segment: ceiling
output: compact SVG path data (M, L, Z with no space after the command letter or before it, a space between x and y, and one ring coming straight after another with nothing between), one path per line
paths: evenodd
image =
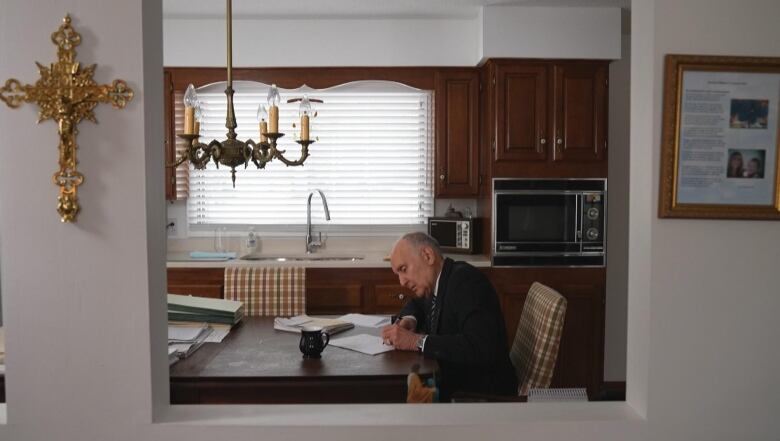
M630 8L630 0L233 0L233 18L413 18L470 18L477 16L480 6L493 5L611 7ZM163 13L165 18L224 18L226 2L218 0L163 0Z

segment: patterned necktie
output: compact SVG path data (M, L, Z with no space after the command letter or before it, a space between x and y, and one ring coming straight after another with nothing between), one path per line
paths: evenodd
M438 314L437 301L438 296L433 296L432 300L430 313L429 318L429 324L428 328L431 335L436 333Z

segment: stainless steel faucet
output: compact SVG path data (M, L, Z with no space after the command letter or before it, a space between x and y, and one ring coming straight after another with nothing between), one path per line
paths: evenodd
M319 232L318 240L313 240L311 226L311 201L315 191L320 195L323 205L326 220L330 221L330 216L326 198L323 192L318 189L316 189L309 193L307 203L307 231L305 239L306 241L306 253L309 254L314 252L315 250L323 245L321 232Z

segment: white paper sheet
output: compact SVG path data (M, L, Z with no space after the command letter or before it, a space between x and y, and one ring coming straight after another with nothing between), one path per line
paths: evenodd
M208 335L204 342L214 343L218 343L222 341L226 337L230 331L230 329L220 328L213 328L212 332Z
M191 342L196 340L207 326L205 324L197 327L169 325L168 328L168 339L170 343L172 341L177 342Z
M336 338L330 340L330 345L359 352L370 355L375 355L394 350L393 346L385 345L381 337L364 334L361 334L352 336Z
M391 324L390 323L390 317L381 315L370 315L351 313L339 317L339 321L340 320L346 321L352 323L356 326L371 327L379 327Z

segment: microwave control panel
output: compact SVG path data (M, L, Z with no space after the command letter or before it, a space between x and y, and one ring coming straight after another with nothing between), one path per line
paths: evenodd
M603 193L599 192L591 193L587 192L582 194L582 225L581 229L582 239L585 243L591 242L588 251L596 251L596 248L603 250L604 211Z
M466 221L458 221L456 224L456 247L459 248L468 249L470 246L470 223Z

